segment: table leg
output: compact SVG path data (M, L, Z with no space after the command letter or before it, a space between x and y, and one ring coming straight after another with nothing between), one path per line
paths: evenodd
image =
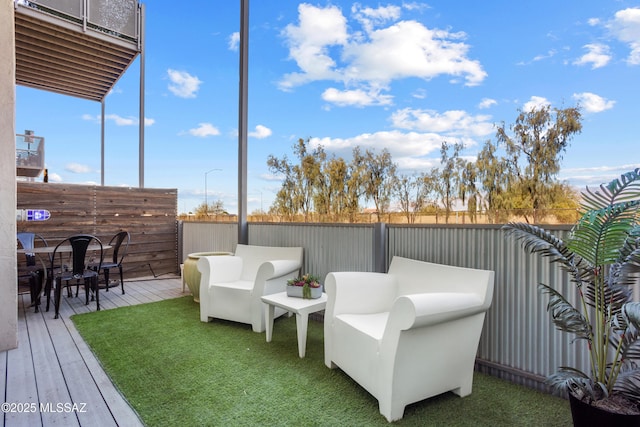
M299 357L304 359L306 351L306 344L308 324L308 314L306 313L302 314L296 313L297 337L298 341Z
M271 342L272 336L273 327L275 310L275 306L267 303L267 310L265 310L265 322L266 338L266 342Z

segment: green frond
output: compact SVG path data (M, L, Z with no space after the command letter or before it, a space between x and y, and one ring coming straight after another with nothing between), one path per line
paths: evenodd
M551 314L553 322L558 329L567 332L574 333L579 338L590 339L592 330L592 327L580 311L579 311L558 292L552 288L543 284L539 284L538 287L540 291L549 295L549 302L547 306L547 311Z
M572 230L566 246L594 266L610 265L619 260L620 254L620 248L624 246L630 234L637 226L637 212L640 205L640 200L618 203L595 211L585 212Z
M550 257L554 260L563 260L572 258L572 255L563 241L549 232L540 227L525 223L516 223L512 222L504 225L502 228L507 235L513 236L516 240L520 242L525 250L530 253L539 253L544 256Z
M635 369L629 370L624 370L619 374L616 382L613 388L615 391L620 393L635 402L640 402L640 368L636 367Z
M630 238L625 246L621 251L621 254L624 258L623 264L621 265L619 273L625 285L631 285L635 283L640 272L640 244L638 240L634 240L631 244Z
M594 282L588 282L583 291L585 300L590 307L595 307L597 299L598 303L598 309L605 313L611 313L612 316L619 313L625 303L629 301L631 294L631 289L628 287L620 285L612 281L596 288ZM598 294L601 298L596 298L596 290Z
M547 377L546 382L551 388L557 391L565 391L570 387L584 389L589 395L593 395L593 383L589 376L581 371L571 367L561 367L554 373Z
M628 324L630 325L638 331L640 331L640 302L630 302L625 304L622 310L622 312Z
M600 191L592 191L588 187L583 195L582 209L586 210L599 210L608 206L616 204L622 201L632 200L640 198L640 168L636 168L635 170L628 172L613 180L608 185L600 185Z

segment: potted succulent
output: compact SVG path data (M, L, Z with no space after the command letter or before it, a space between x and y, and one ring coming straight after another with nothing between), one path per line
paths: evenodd
M317 277L308 273L301 276L287 281L287 296L299 297L307 299L314 299L319 298L322 294L322 287Z
M538 284L539 290L549 296L548 310L556 327L575 336L574 343L583 343L589 347L590 372L586 373L572 367L562 367L548 378L548 382L555 390L567 390L570 399L574 425L580 425L585 410L599 412L619 419L602 425L640 425L640 302L632 302L632 286L638 284L640 268L640 168L627 173L594 191L588 188L582 195L581 216L565 241L537 226L523 223L509 223L502 228L520 242L527 252L540 254L559 264L578 289L579 298L575 304L557 290L544 284ZM596 415L589 413L586 420L589 425L594 425Z

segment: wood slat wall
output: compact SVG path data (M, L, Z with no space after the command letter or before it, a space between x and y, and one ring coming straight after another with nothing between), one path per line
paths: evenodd
M32 182L17 182L17 209L47 209L51 214L50 220L39 222L17 222L18 231L28 231L40 234L47 240L50 246L73 234L83 233L96 235L105 245L118 231L127 230L131 236L131 242L124 263L125 278L177 273L179 269L177 246L177 189L132 188Z

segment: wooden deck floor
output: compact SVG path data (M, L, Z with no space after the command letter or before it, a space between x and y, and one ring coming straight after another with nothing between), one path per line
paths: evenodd
M53 319L54 311L36 313L30 306L29 295L19 295L18 312L18 348L0 353L0 386L4 396L3 426L47 426L51 425L70 426L143 426L137 415L114 386L77 331L69 317L76 313L82 313L95 310L95 303L85 306L82 291L77 299L64 297L60 310L60 319ZM166 278L129 281L125 283L125 295L117 288L111 288L108 292L100 291L101 310L156 301L183 296L180 277Z

